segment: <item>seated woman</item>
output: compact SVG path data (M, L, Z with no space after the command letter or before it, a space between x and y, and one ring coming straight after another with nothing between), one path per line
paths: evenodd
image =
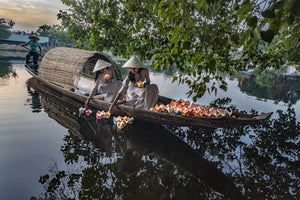
M154 106L157 102L159 93L158 88L156 84L150 84L149 72L143 64L134 56L133 56L121 67L126 68L131 68L127 76L123 82L122 88L121 88L109 109L109 112L111 112L113 108L121 94L126 93L126 105L132 106L136 108L143 108L148 109Z
M112 64L105 61L99 59L96 64L94 68L93 72L96 72L95 79L95 85L90 94L84 106L87 109L91 98L96 98L101 99L108 102L112 102L115 98L116 95L120 89L122 85L122 81L116 80L113 68L112 69Z

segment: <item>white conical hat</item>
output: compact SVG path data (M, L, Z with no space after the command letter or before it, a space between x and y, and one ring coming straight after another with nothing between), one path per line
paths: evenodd
M146 68L142 62L140 61L139 60L136 56L132 56L122 67L123 68Z
M95 72L102 69L107 67L112 66L112 64L103 60L99 59L98 60L96 64L95 63L95 68L94 66L93 72Z

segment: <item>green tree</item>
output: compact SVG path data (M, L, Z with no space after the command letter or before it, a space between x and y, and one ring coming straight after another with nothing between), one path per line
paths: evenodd
M72 42L69 37L67 33L64 28L60 25L53 25L49 31L49 35L51 39L55 41L55 45L58 46L68 46L73 43Z
M59 11L58 18L62 20L62 25L67 28L70 37L76 41L76 47L95 50L111 50L113 54L127 57L133 53L138 54L144 60L153 60L154 69L175 66L179 72L179 76L174 76L174 80L178 79L180 83L188 83L190 90L188 94L193 96L195 100L203 95L205 91L216 92L218 87L226 91L226 83L219 73L233 74L244 66L245 62L253 62L257 67L266 68L271 66L277 68L287 61L294 61L299 64L298 51L300 42L299 29L299 15L300 3L296 0L264 0L260 1L252 0L200 0L196 1L178 0L172 0L156 1L152 0L135 2L127 0L116 1L60 0L65 4L70 7L68 11ZM208 82L212 82L212 87L207 87Z
M55 41L55 45L58 46L66 46L71 44L72 43L67 34L67 33L64 28L60 25L51 25L53 26L47 25L43 25L38 27L37 34L38 32L40 36L49 37L53 41Z
M39 27L36 32L41 36L49 36L51 27L50 25L45 25L47 24L43 25L39 26Z
M3 38L4 39L9 37L11 33L8 29L9 29L9 26L7 24L5 19L4 18L0 18L0 38Z
M13 72L12 68L11 63L7 62L9 61L1 60L0 61L0 78L5 79L10 77ZM1 59L1 56L0 58Z

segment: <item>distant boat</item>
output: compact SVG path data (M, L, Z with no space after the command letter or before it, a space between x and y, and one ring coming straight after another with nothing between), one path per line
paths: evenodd
M59 93L57 95L65 95L74 99L82 103L83 104L86 100L89 93L94 84L93 68L98 59L102 59L105 61L112 63L117 79L122 80L122 77L119 69L115 61L109 56L101 52L92 51L70 48L59 47L51 50L44 56L39 66L39 74L34 73L30 67L26 67L27 71L34 76L41 86L49 87ZM124 105L117 105L114 112L115 114L132 116L136 120L144 120L162 124L167 124L180 126L205 127L237 127L257 123L269 117L273 113L262 113L261 115L253 116L238 112L232 112L232 116L216 117L203 117L187 116L164 113L165 112L157 112L145 109L139 109ZM89 103L93 107L102 110L106 110L110 107L111 103L96 99L94 99ZM168 104L172 99L163 96L159 96L159 103Z

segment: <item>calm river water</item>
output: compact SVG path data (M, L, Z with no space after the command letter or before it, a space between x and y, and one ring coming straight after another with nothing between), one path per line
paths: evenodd
M208 105L217 99L216 106L234 107L240 111L253 112L274 112L271 118L261 124L239 128L203 128L195 129L184 127L175 127L144 123L135 123L118 132L111 123L98 122L92 117L78 117L78 110L81 105L71 99L37 87L35 82L25 70L22 61L1 61L0 66L0 199L7 200L40 199L164 199L268 199L300 199L300 163L299 159L300 133L300 80L289 80L288 87L279 90L273 82L271 87L260 88L261 94L255 93L261 86L253 85L245 89L246 80L239 88L240 79L228 80L228 92L218 91L217 96L207 94L196 103ZM187 87L173 83L171 76L152 72L151 81L159 85L160 94L175 99L188 99L186 95ZM283 86L285 82L282 80L277 85Z

